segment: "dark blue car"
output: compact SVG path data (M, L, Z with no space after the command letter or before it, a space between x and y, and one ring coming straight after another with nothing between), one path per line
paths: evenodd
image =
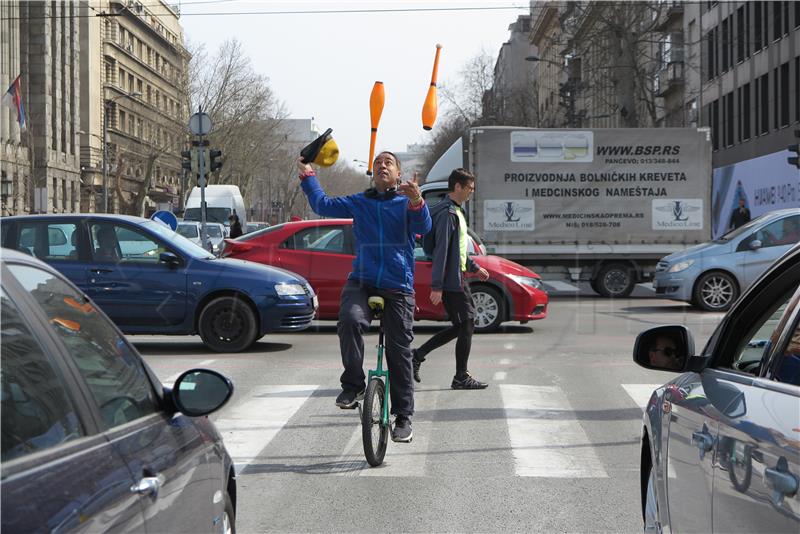
M304 330L314 318L317 300L310 285L299 275L281 269L234 259L219 259L176 233L160 222L131 216L97 214L71 215L43 215L8 217L1 219L2 246L23 252L43 260L65 275L84 292L127 334L199 334L208 347L218 352L236 352L246 349L268 332Z
M149 532L168 533L235 532L236 472L220 435L206 415L225 405L234 391L230 381L215 371L194 368L181 375L171 388L162 386L134 348L107 317L59 273L42 262L24 254L3 249L0 253L0 343L2 347L0 382L2 477L0 484L2 532Z

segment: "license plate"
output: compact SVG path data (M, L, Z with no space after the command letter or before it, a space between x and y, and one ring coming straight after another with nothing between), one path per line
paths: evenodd
M319 304L318 303L318 296L316 295L315 294L312 300L314 309L318 309Z

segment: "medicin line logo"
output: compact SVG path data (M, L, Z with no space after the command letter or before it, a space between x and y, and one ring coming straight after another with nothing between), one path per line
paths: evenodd
M529 231L533 230L535 226L534 222L535 208L533 200L486 200L484 203L484 230L489 231Z
M703 229L703 203L702 199L654 199L652 202L652 230L698 230Z

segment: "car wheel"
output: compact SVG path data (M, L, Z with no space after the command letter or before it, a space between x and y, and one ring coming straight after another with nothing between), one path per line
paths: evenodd
M661 533L661 525L659 515L658 504L655 481L655 475L653 467L651 465L649 472L647 481L646 494L644 509L644 521L643 530L647 533Z
M601 296L614 298L615 297L627 297L633 290L635 285L634 270L628 265L620 263L613 263L602 267L597 276L593 285Z
M475 317L474 321L475 331L479 333L493 332L497 330L505 318L504 302L498 291L488 286L479 286L471 288L475 310Z
M727 311L738 296L739 291L737 283L733 276L723 272L717 271L704 274L698 280L695 286L694 295L694 301L697 306L707 311Z
M225 506L222 519L220 522L220 530L221 534L235 534L236 530L235 525L235 513L232 501L227 491L225 494Z
M255 340L258 332L256 318L250 306L240 298L228 297L219 297L207 304L200 314L199 323L199 333L204 343L211 349L217 352L238 352L250 347Z

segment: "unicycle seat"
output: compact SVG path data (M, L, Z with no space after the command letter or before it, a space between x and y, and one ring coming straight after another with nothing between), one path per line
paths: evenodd
M385 302L383 297L377 296L372 296L368 298L368 305L375 315L375 316L379 318L384 308Z

